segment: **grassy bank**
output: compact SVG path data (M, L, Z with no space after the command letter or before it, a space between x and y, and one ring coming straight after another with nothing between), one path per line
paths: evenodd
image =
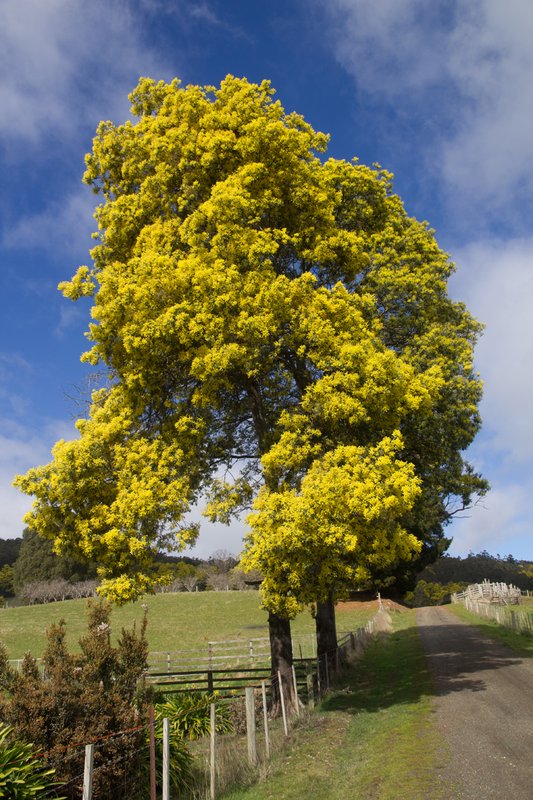
M475 626L487 636L495 640L500 641L516 652L525 657L533 658L533 636L523 633L518 633L497 623L498 622L485 619L469 611L460 603L456 603L446 607L460 619ZM529 605L529 611L532 605Z
M286 800L344 800L347 796L363 800L449 800L450 788L445 795L438 779L439 766L443 766L446 758L442 743L432 724L432 687L413 612L394 615L395 632L373 643L361 661L346 672L338 689L325 699L305 729L296 732L291 748L273 762L267 780L255 786L226 795L226 800L269 800L280 797Z
M144 603L148 610L148 638L151 651L194 649L206 642L237 638L250 638L268 636L267 614L260 606L259 593L253 592L211 592L164 594L149 596L139 601L114 610L111 622L116 635L120 630L142 620ZM79 638L85 632L87 600L69 600L62 602L14 608L0 609L0 640L6 645L10 658L21 658L28 649L36 657L41 656L45 643L45 631L51 623L64 619L67 625L67 640L70 648L75 649ZM375 610L367 607L354 608L353 604L341 605L337 609L337 623L339 631L353 630L365 623ZM292 628L294 635L314 631L314 621L309 612L304 612L293 621Z

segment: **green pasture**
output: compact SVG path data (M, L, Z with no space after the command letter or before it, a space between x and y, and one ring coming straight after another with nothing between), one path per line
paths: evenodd
M260 593L253 591L230 591L164 594L147 596L139 601L114 609L111 619L113 633L115 640L122 628L141 623L145 605L148 615L148 637L150 651L174 651L200 648L209 641L268 636L267 612L260 607ZM29 650L35 657L41 656L45 645L47 627L64 619L66 624L68 645L73 650L77 649L77 641L85 633L87 600L69 600L48 604L0 609L0 639L7 647L9 658L19 659ZM340 632L355 629L365 624L374 611L366 606L359 608L339 606L337 612L337 627ZM293 621L292 630L295 635L314 632L314 620L306 610Z

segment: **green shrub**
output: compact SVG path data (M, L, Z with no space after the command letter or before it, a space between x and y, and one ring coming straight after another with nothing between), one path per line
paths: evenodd
M171 787L177 796L191 796L201 778L195 769L192 757L184 740L195 740L210 734L210 705L217 700L217 694L203 694L199 692L178 694L163 695L162 700L155 705L156 770L159 782L162 778L162 768L163 718L169 718L170 768L170 777ZM216 707L216 732L222 734L231 731L232 727L228 706L219 703ZM146 781L148 780L148 764L145 765ZM150 737L147 731L147 742Z
M157 703L155 707L155 715L157 720L169 718L172 737L194 740L210 734L210 707L212 703L217 703L217 694L204 694L200 692L191 692L179 694L166 695L162 701ZM216 706L216 731L220 734L231 732L232 728L230 712L227 705L218 702Z
M420 579L416 585L414 591L406 593L404 600L406 604L412 607L432 606L441 605L450 601L450 597L452 593L459 592L465 588L466 584L458 582L452 582L445 584L427 581Z
M6 800L28 800L32 798L43 798L50 795L57 783L52 780L55 770L43 768L42 761L36 758L31 744L21 742L12 738L13 729L9 726L0 725L0 798L6 798Z

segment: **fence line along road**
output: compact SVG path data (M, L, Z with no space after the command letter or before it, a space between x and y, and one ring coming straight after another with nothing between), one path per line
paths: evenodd
M480 602L468 598L463 601L466 609L482 617L495 621L500 625L511 629L520 633L528 633L533 635L533 615L524 609L511 608L507 606L491 604Z

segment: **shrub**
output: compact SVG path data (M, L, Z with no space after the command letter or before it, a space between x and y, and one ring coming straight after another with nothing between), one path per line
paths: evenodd
M99 741L95 754L94 787L95 796L133 799L134 790L124 782L125 771L132 776L140 769L145 755L143 726L149 695L142 678L147 663L146 614L140 632L123 630L116 647L111 645L110 606L99 602L89 604L88 634L80 640L81 654L69 654L65 644L65 627L63 622L51 626L47 633L47 644L43 658L44 680L39 673L36 662L29 654L25 655L20 673L13 673L0 663L0 679L6 695L0 701L0 718L12 725L16 738L27 743L32 742L45 754L48 766L56 769L58 778L67 786L64 790L69 799L79 795L79 780L72 780L83 773L84 744ZM113 735L126 730L129 735Z
M155 707L156 720L161 720L166 717L170 722L171 737L194 740L210 734L210 705L217 702L217 694L205 694L198 692L166 695L162 701L157 703ZM216 731L220 734L227 733L233 730L228 706L219 702L216 707Z
M452 582L444 584L419 580L416 585L414 591L406 593L404 599L407 605L414 607L430 606L441 605L450 601L451 593L462 591L467 585L459 582Z
M0 725L0 797L9 798L9 800L26 800L50 795L57 783L52 780L55 770L43 768L42 761L36 758L32 745L18 741L12 738L13 729L9 726Z

